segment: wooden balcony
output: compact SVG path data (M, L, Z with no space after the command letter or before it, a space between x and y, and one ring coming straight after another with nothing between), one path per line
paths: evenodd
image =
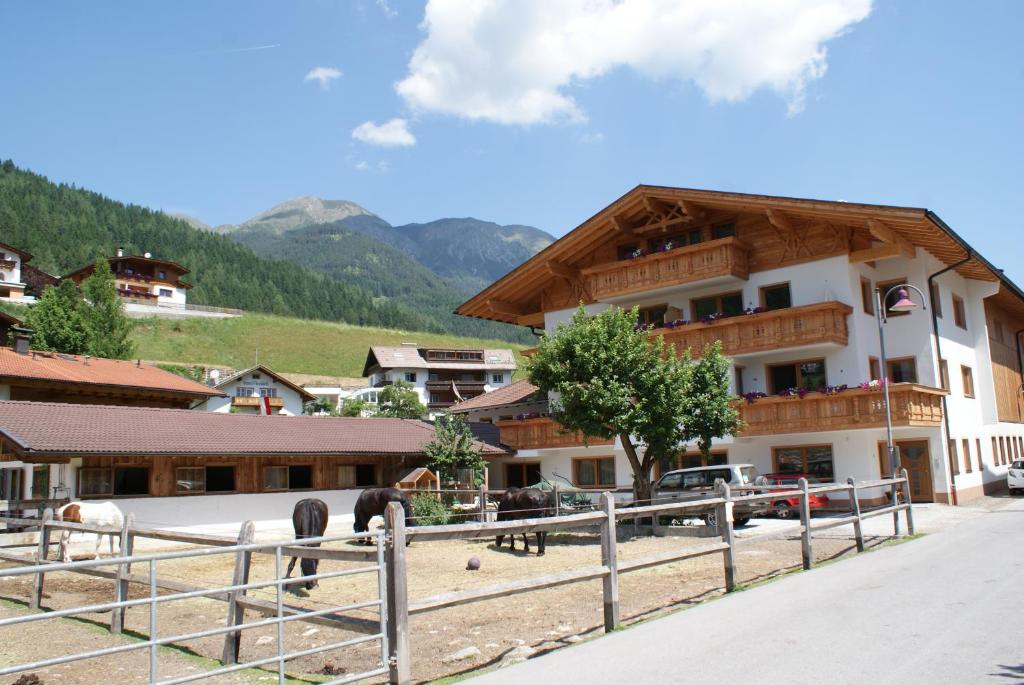
M689 347L695 356L699 356L707 345L717 340L721 341L723 353L730 356L823 343L831 343L844 346L848 343L847 317L853 308L841 302L832 301L823 303L736 316L707 323L692 323L672 328L660 328L651 332L651 336L663 336L666 344L674 344L678 354Z
M5 259L0 259L0 269L7 270L12 270L17 268L18 264L15 260Z
M472 381L450 380L428 380L425 385L428 390L437 391L445 391L450 390L453 381L461 393L465 391L470 392L480 393L484 391L485 381L481 380L477 381Z
M768 397L757 400L751 404L744 402L740 405L740 415L746 426L741 433L741 437L782 434L885 427L884 393L880 390L863 390L858 388L831 395L820 393L809 393L802 399L795 397ZM890 398L892 425L896 427L907 426L938 427L942 421L942 397L947 393L941 389L910 383L890 385Z
M593 299L598 300L684 284L719 277L733 277L746 280L748 276L748 247L734 236L637 258L607 263L581 270L587 290Z
M258 408L263 398L261 397L240 397L236 396L231 398L232 407L247 407ZM279 397L269 397L269 406L273 409L279 409L284 407L284 399Z
M499 427L502 444L515 449L541 449L559 447L572 447L584 445L583 435L578 432L568 432L552 418L543 417L534 419L498 421L494 423ZM591 445L611 445L614 441L595 438L589 438L586 444Z

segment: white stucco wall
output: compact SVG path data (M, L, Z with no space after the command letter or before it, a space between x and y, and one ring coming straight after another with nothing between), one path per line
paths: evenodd
M277 397L284 400L284 405L278 412L283 415L294 416L303 416L303 401L301 396L291 387L264 373L257 372L262 378L253 380L252 373L246 373L242 377L217 387L228 396L208 399L200 408L212 412L229 413L231 409L231 399L236 396L238 387L265 388L275 388L277 392ZM251 413L260 413L255 408Z

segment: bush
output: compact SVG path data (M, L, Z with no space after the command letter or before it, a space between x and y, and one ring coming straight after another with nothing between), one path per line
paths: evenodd
M417 525L444 525L450 523L451 515L445 503L441 501L437 495L424 493L413 494L412 503L413 511Z

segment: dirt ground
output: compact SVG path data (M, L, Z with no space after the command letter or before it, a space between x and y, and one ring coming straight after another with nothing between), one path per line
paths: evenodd
M427 681L499 663L511 655L555 649L603 633L601 581L589 581L412 616L410 623L414 680ZM495 548L493 540L413 543L407 550L409 600L601 563L598 536L586 533L549 534L545 557L523 554L520 537L516 552ZM724 581L722 557L717 554L620 575L620 614L625 625L720 595ZM0 663L9 664L122 643L124 639L106 633L111 615L104 613L0 629ZM757 582L800 567L800 538L745 539L736 553L739 583ZM107 681L144 682L148 666L147 649L76 665L51 667L38 673L45 683L83 684ZM372 642L289 661L288 672L300 682L313 682L375 668L380 659L379 644ZM158 605L159 636L168 636L222 626L225 622L225 602L192 598ZM377 598L377 574L369 573L324 580L306 596L288 593L286 603L315 610ZM47 575L44 608L57 609L111 601L113 581L64 573ZM222 635L160 649L160 673L162 678L215 668L223 646ZM233 555L218 556L159 562L157 576L209 587L231 584ZM298 621L286 624L286 644L291 651L356 638L360 633ZM709 541L701 538L633 536L629 527L620 530L619 559L623 560ZM32 590L31 576L0 580L0 615L27 610L24 604ZM246 629L240 650L244 661L276 654L276 627ZM852 553L852 540L839 529L814 537L814 553L817 562ZM128 609L125 631L143 639L148 632L148 608ZM220 683L276 681L273 672L253 670L212 681ZM273 557L254 556L252 580L273 579ZM378 619L376 608L347 612L373 626ZM320 571L357 567L355 562L324 561ZM467 571L466 562L473 555L482 560L479 571ZM274 602L273 589L252 591L251 595ZM133 584L131 597L142 597L147 589ZM261 618L249 611L247 622ZM873 537L869 546L885 540Z

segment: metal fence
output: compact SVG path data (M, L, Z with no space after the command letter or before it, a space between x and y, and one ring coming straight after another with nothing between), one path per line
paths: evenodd
M191 682L255 667L276 665L279 683L285 683L285 665L289 660L375 641L380 643L380 660L376 668L325 682L335 684L348 683L387 674L390 662L385 561L387 546L384 530L365 533L327 536L261 543L249 542L143 555L124 554L124 546L118 557L60 563L37 559L34 565L0 570L0 578L36 575L36 607L46 573L69 572L116 578L114 601L0 619L0 628L91 613L111 611L119 630L125 609L146 605L149 611L149 634L146 640L2 667L0 677L83 660L110 656L143 649L149 649L149 683L168 685ZM285 606L284 595L288 585L366 573L377 573L378 596L365 601L317 610L308 610ZM331 619L344 624L343 612L376 607L380 617L370 634L297 651L287 648L284 630L286 622ZM159 673L159 647L212 636L225 636L223 665L215 670L161 679ZM226 626L187 633L161 636L158 629L159 607L170 602L198 598L227 600L228 607ZM214 556L234 553L236 561L232 585L209 588L193 587L159 578L159 562ZM318 547L322 543L357 540L368 540L375 546L371 565L283 578L282 563L285 555L324 559L352 559L356 552ZM276 625L276 655L244 662L237 661L242 631ZM274 580L249 581L249 570L253 554L269 554L274 556ZM48 545L45 527L108 534L121 530L50 521L40 532L40 546ZM277 602L263 603L245 596L249 590L274 587ZM140 583L148 587L148 597L128 600L127 583ZM269 614L267 618L247 623L242 620L247 609ZM251 540L253 525L248 521L238 538ZM130 573L131 565L148 567L148 575L139 576ZM104 571L102 567L115 567L117 571ZM4 555L4 561L15 561L10 555Z

